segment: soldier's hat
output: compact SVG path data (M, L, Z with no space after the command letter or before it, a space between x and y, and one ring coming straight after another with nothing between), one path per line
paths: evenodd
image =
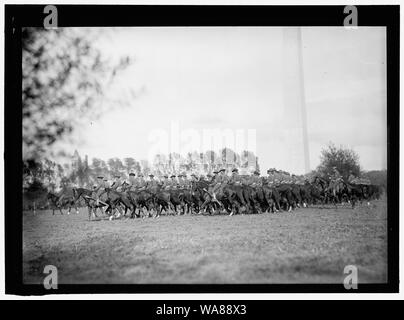
M218 174L218 171L213 171L213 174Z
M239 169L235 168L231 171L234 172L238 172L238 170Z
M168 178L168 175L166 174L162 176L165 178Z
M223 168L218 171L219 172L225 172L225 169Z
M149 177L154 177L154 175L153 174L149 174Z
M100 179L104 179L104 177L103 176L99 176L96 178Z
M177 176L175 175L171 175L170 178L175 178Z
M135 176L135 173L131 172L130 174L129 172L129 176Z
M260 172L256 170L254 171L254 175L260 175Z

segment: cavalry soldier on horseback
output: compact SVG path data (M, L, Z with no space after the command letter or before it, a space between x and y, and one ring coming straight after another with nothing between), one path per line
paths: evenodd
M215 185L214 186L212 190L213 198L216 199L216 192L219 192L217 191L222 190L228 181L228 179L225 175L225 169L221 169L215 177L214 180Z
M162 188L164 188L166 190L170 189L170 182L168 178L168 175L166 174L164 175L163 176L164 180L162 182Z
M303 175L298 175L300 176L295 176L295 179L296 177L295 183L299 185L304 185L305 183L305 179Z
M146 182L146 187L149 188L155 189L157 186L157 182L154 178L154 175L153 174L149 174L149 176L150 180Z
M121 177L118 173L116 176L115 174L115 180L113 184L111 185L111 189L114 189L116 191L120 191L122 186L122 182Z
M336 167L333 167L333 173L332 178L333 176L334 180L337 180L342 179L342 175L340 174Z
M253 173L253 175L251 177L252 184L250 185L253 187L262 186L262 179L260 177L260 172L257 170L256 169Z
M279 186L283 178L283 177L280 171L279 171L274 168L272 169L273 171L274 185L277 186Z
M331 176L331 182L335 184L343 181L342 175L339 172L336 167L333 167L333 174Z
M185 181L183 177L183 174L181 173L177 175L178 179L178 188L180 189L184 189L185 187Z
M136 176L135 173L131 172L129 174L129 186L128 190L130 190L133 188L131 187L136 188L137 184Z
M291 183L294 184L298 184L298 177L294 174L292 174L291 177Z
M358 183L358 179L352 172L352 170L349 171L348 183L351 184L356 184Z
M237 167L236 169L235 167L232 171L232 175L229 180L229 183L239 185L241 185L241 181L238 171Z
M138 191L146 189L147 185L147 183L142 173L139 173L137 178L136 181L136 187Z
M185 174L180 174L179 176L178 174L179 180L179 187L183 189L186 188L188 188L190 185L188 180Z
M274 171L272 170L275 170L271 168L267 170L267 175L268 175L266 179L267 183L270 185L274 184L275 177L274 176Z
M172 189L176 189L178 187L178 183L176 179L176 175L171 175L170 179L171 177L170 185Z
M100 196L105 192L106 185L104 181L104 177L102 176L98 176L97 178L99 182L97 186L96 184L93 188L93 192L95 196L96 206L99 206L100 203L107 205L105 203L100 200Z

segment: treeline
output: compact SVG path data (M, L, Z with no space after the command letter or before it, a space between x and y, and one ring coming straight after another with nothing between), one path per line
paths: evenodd
M209 151L203 153L191 152L185 156L175 153L171 153L168 155L156 155L151 164L146 160L137 160L131 157L121 158L111 158L107 160L96 158L89 160L87 156L83 157L76 151L68 162L61 164L46 158L39 160L32 159L23 161L24 176L23 181L24 191L35 192L39 189L47 189L53 191L57 191L66 187L75 186L88 188L96 183L96 177L101 175L110 179L119 174L125 178L128 178L129 173L133 172L137 174L141 173L146 176L151 173L157 176L168 174L190 173L204 174L224 167L230 169L235 167L244 169L250 171L259 169L258 159L251 151L243 151L241 155L226 147L219 152Z

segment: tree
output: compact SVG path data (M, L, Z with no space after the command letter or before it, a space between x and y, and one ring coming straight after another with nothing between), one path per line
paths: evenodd
M39 158L48 152L50 148L57 140L68 137L80 123L80 119L85 119L90 113L92 118L96 118L103 112L100 101L106 98L104 94L112 83L117 74L131 63L130 57L124 57L118 62L112 62L104 58L99 50L93 45L94 39L92 34L89 30L80 28L60 28L53 30L47 30L43 28L30 28L22 29L22 106L23 128L23 155L25 159Z
M333 167L335 167L343 177L344 179L348 179L350 170L356 176L360 176L360 171L359 156L354 150L342 147L337 148L332 142L326 148L321 151L320 165L318 166L317 171L322 175L326 176L333 173Z
M385 190L387 187L387 170L371 170L373 171L362 172L362 177L364 177L370 180L372 184L378 185L383 187Z
M126 165L126 170L129 172L135 168L136 163L135 159L131 158L132 157L128 157L123 159L124 161L125 167Z

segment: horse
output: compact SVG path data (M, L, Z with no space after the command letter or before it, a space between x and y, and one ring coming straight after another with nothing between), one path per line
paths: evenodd
M76 214L79 214L79 212L73 189L66 189L66 188L57 193L57 194L50 192L49 192L47 197L49 201L53 204L52 208L54 216L55 207L59 209L62 215L63 213L62 208L67 206L68 208L68 213L69 215L73 206L76 210Z
M73 188L73 192L76 203L81 198L84 200L88 209L88 218L91 222L91 218L94 212L94 218L98 218L96 212L99 208L104 215L103 207L107 206L109 205L105 202L106 200L107 199L103 199L104 201L100 200L98 201L94 198L93 194L95 193L94 190L91 190L83 188Z

